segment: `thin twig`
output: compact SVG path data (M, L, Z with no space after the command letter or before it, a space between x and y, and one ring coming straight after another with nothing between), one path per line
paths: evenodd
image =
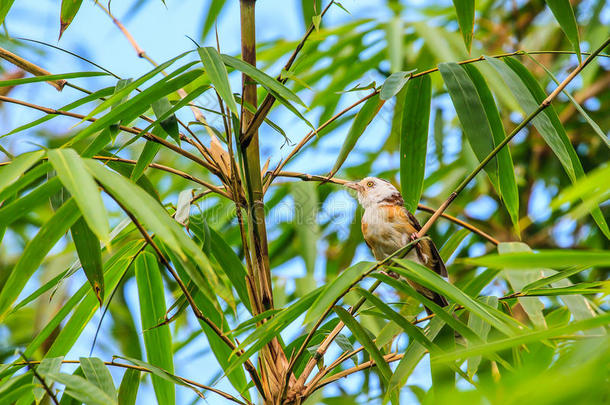
M169 374L187 384L203 389L208 390L224 397L225 398L242 405L246 405L244 402L225 392L210 386L204 385L192 380L177 375ZM132 369L149 373L153 373L151 370L145 367L111 361L104 361L104 365ZM41 363L41 361L27 361L14 363L13 366L35 365ZM62 364L80 364L80 360L62 360Z
M293 172L287 172L283 171L276 174L276 177L281 177L298 178L304 181L328 182L336 184L343 185L349 181L334 177L329 179L325 176L313 175L305 173ZM494 245L498 245L500 241L473 225L448 214L442 213L441 216L474 233L484 238ZM418 209L424 211L431 213L436 212L436 209L422 204L418 204Z
M31 367L29 361L25 355L21 352L19 352L19 355L23 358L25 363L28 364L28 367L32 372L36 378L40 382L44 389L52 400L53 400L54 404L59 405L59 402L54 394L51 389L45 381L40 375L37 371L35 367Z

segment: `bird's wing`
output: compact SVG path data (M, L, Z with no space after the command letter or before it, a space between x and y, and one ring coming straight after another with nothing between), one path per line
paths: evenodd
M432 261L428 263L428 267L432 269L437 273L443 277L447 277L448 275L447 270L443 261L434 242L428 239L425 239L419 243L416 247L419 253L428 256ZM404 218L410 225L413 228L417 231L421 230L421 226L415 216L407 210L403 208L402 211Z

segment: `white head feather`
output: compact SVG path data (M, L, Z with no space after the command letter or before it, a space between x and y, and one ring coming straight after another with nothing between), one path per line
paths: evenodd
M373 177L367 177L359 181L347 183L344 185L357 191L358 195L358 200L362 207L366 209L376 206L391 205L403 205L403 200L399 191L389 182L385 180Z

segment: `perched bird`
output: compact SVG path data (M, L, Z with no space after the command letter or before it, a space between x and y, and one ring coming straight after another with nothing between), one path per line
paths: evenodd
M414 236L421 228L415 216L405 209L403 199L399 191L388 181L373 177L367 177L360 181L346 183L345 186L356 190L359 202L365 210L362 219L362 230L365 241L377 260L382 260L410 242ZM407 254L406 258L419 263L433 270L443 277L447 277L447 270L433 242L427 239L421 241ZM445 297L411 280L407 280L416 290L437 304L443 307L449 305ZM430 309L426 308L427 314L431 314Z

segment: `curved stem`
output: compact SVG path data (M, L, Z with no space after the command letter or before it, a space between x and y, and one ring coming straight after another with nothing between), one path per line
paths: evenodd
M210 391L222 396L227 399L240 404L245 405L244 402L225 392L217 389L177 375L171 375L174 377L182 381L187 384ZM112 361L104 361L104 365L132 369L149 373L153 373L149 368ZM13 366L35 365L41 363L41 361L24 361L14 363ZM62 364L80 364L80 360L62 360Z

